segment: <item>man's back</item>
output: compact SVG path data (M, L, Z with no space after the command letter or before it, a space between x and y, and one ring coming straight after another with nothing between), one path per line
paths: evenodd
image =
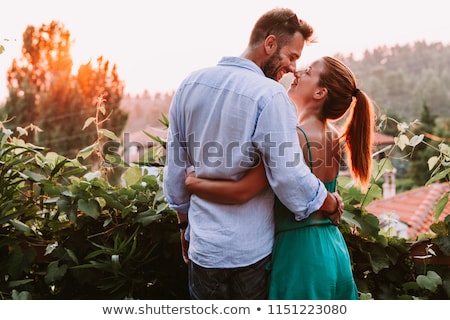
M271 103L272 96L278 94L284 90L278 83L265 77L257 66L248 60L240 58L225 58L215 67L194 73L183 83L175 98L171 108L171 124L175 120L172 133L187 153L185 158L189 165L194 165L197 176L212 179L238 179L251 167L257 163L259 152L253 140L260 115L266 105ZM269 188L246 203L239 205L224 205L206 201L194 195L190 198L189 223L190 259L203 267L236 267L249 265L270 254L273 241L273 192ZM175 185L166 180L166 187L170 188Z

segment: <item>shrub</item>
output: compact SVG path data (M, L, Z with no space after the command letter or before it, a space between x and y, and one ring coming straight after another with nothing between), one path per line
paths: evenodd
M176 222L176 215L165 202L162 190L161 172L149 175L143 168L131 165L125 165L120 185L114 186L107 181L105 171L106 163L101 165L99 171L91 171L79 161L98 151L101 138L107 137L114 138L113 133L105 132L94 145L82 150L77 159L70 159L25 142L20 137L33 127L18 130L16 134L2 125L0 135L0 256L2 262L0 269L0 290L4 299L187 299L187 270L180 253L179 232Z

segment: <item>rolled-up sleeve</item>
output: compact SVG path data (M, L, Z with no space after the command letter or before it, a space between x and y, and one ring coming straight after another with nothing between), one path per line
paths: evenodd
M277 197L288 209L294 213L296 220L302 220L321 207L327 195L327 192L324 186L316 176L312 174L310 169L305 163L296 130L296 125L297 121L295 112L295 108L289 99L285 94L277 93L263 107L260 113L253 138L253 142L257 147L261 154L265 165L268 181Z
M171 106L169 116L169 128L166 149L166 161L164 169L163 186L165 197L170 207L175 210L182 213L188 213L190 202L190 197L185 185L185 169L189 166L187 158L186 142L182 134L182 129L179 124L180 119L177 115L178 110L176 96Z

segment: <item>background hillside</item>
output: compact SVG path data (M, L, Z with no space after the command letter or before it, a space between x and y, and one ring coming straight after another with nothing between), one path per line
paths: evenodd
M419 117L424 103L428 106L430 113L444 117L450 117L450 46L439 43L428 44L424 42L416 42L412 44L390 47L383 46L370 51L366 51L361 59L357 60L350 56L338 55L355 73L362 88L374 99L381 113L395 114L407 120L413 120Z
M125 134L144 130L149 127L161 128L162 126L159 120L161 117L161 113L168 115L168 113L172 97L175 92L163 93L158 92L151 94L146 90L142 95L130 96L132 95L125 95L122 99L121 108L123 108L129 115L127 123L124 129Z
M346 56L339 54L335 56L342 60L353 70L359 81L360 87L368 93L376 103L380 113L384 113L395 116L399 120L412 121L420 117L424 103L428 106L430 113L445 118L450 117L450 46L439 43L416 42L412 44L399 45L391 47L385 46L366 51L362 57L357 59L351 55ZM134 96L127 95L123 98L121 106L129 113L129 118L124 132L132 132L141 130L149 126L154 127L160 127L159 119L161 113L167 114L173 93L151 93L147 91L140 95Z

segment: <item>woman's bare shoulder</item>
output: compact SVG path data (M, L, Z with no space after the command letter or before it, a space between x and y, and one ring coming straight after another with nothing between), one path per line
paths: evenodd
M342 138L342 133L339 129L339 128L332 124L328 123L327 126L327 132L331 133L331 138L334 140L340 140L341 136Z

